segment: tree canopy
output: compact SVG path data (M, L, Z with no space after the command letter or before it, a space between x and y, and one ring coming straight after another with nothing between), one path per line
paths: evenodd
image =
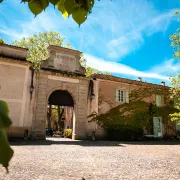
M5 42L1 37L0 40L0 44L5 44Z
M30 37L26 38L25 37L18 41L16 40L12 42L12 45L18 46L19 47L28 48L28 51L27 60L33 63L35 71L36 69L37 71L40 67L41 63L43 60L47 60L49 55L48 47L49 45L53 45L61 47L72 48L69 42L65 44L65 38L58 33L59 32L55 32L49 31L51 32L43 32L36 34L35 34ZM111 75L111 73L107 72L102 72L95 68L93 68L89 66L87 66L85 57L84 56L82 52L80 62L82 66L86 68L86 77L90 77L93 74L104 74Z
M43 60L47 60L49 55L48 48L49 45L53 45L63 47L71 48L70 43L66 43L65 45L65 38L60 35L60 33L49 31L51 32L41 32L37 34L32 35L32 36L27 38L23 37L22 39L18 41L16 40L12 42L12 45L18 46L19 47L28 48L28 51L27 60L32 62L34 66L35 69L38 70L42 61Z
M178 74L174 77L171 78L171 82L172 86L171 91L172 97L176 98L175 99L175 104L176 108L180 109L180 72L178 72ZM174 58L178 60L179 62L180 60L180 28L178 28L175 32L170 38L171 42L171 46L173 47L174 51ZM180 120L180 113L173 113L175 114L170 114L171 118L171 120ZM176 11L175 13L179 18L180 14L180 11ZM180 23L180 19L178 19L179 21Z
M80 25L84 22L85 22L88 16L92 11L93 5L94 7L94 1L96 0L21 0L21 2L26 3L28 3L28 6L32 13L36 16L42 12L43 10L45 11L47 7L51 4L59 10L64 18L68 17L72 15L73 20ZM0 0L0 4L1 3L5 0Z

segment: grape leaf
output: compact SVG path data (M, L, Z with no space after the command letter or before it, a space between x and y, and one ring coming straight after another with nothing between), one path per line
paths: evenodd
M75 9L77 10L73 12L72 15L72 16L76 23L77 22L79 25L80 26L87 18L88 13L86 9L82 7L80 7Z
M2 129L10 127L10 126L12 123L9 117L8 118L9 111L8 106L5 102L0 100L0 129Z
M31 10L31 11L35 16L39 14L48 7L49 3L49 1L47 0L32 0L28 2L29 9Z
M56 5L57 9L61 12L63 17L66 19L67 15L68 17L68 12L66 10L64 6L65 0L60 0Z
M49 0L49 2L55 6L60 0Z
M64 3L64 7L66 10L68 14L68 16L72 14L74 10L74 8L80 7L80 5L73 0L66 0Z
M12 123L9 117L8 118L9 110L8 106L4 101L0 100L0 164L2 164L6 169L8 173L8 168L9 162L13 155L13 151L10 147L8 143L7 136L3 129L6 128L10 127L10 126Z
M0 130L0 164L4 165L2 166L6 168L7 174L8 172L9 161L11 160L11 159L14 153L14 152L11 147L10 147L8 142L6 132L5 134L4 130Z

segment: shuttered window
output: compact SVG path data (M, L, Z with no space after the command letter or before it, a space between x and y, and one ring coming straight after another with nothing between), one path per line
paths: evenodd
M129 94L127 90L116 89L115 95L116 93L116 99L115 97L116 101L123 103L126 103L124 102L129 103Z
M156 106L161 107L162 105L162 96L160 95L156 95Z

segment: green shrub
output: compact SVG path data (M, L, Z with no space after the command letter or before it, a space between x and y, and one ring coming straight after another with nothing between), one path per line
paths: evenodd
M70 138L72 137L72 129L64 129L64 136Z

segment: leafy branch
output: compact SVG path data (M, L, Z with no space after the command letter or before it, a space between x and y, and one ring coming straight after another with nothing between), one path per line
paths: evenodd
M61 12L63 17L66 18L72 15L73 20L80 25L84 22L85 22L88 16L92 11L92 9L94 5L94 0L22 0L21 3L28 3L28 6L32 13L36 16L41 13L42 13L43 9L45 11L47 7L51 4L55 7ZM4 1L5 0L0 0L0 3Z

